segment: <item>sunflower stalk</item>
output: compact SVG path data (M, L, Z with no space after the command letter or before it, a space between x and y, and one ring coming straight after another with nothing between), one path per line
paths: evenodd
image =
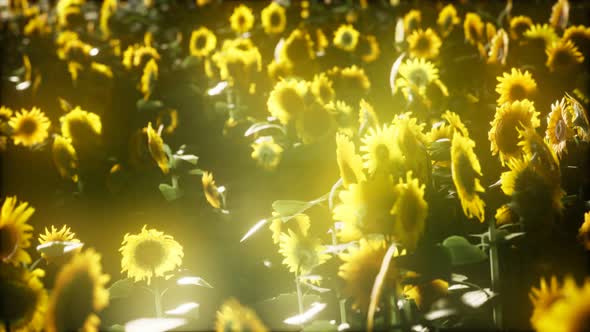
M153 295L154 293L154 301L155 307L156 317L159 318L163 317L162 304L162 292L160 292L157 282L154 282Z
M295 274L295 280L297 296L298 305L298 309L299 315L302 315L303 313L303 297L300 282L299 278L299 274L297 271Z
M491 277L491 288L494 293L499 293L500 287L499 255L498 254L496 222L495 218L489 218L489 232L490 236L489 251L490 271ZM501 304L497 299L494 303L492 311L493 315L493 320L496 328L501 329L502 327L502 309Z

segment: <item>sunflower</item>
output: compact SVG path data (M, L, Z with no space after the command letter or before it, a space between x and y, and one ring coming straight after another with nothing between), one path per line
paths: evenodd
M314 44L310 36L306 31L299 29L294 29L284 43L279 53L279 58L283 61L291 63L303 64L308 65L310 60L315 59Z
M327 37L321 28L317 28L316 30L315 47L316 45L315 51L316 49L317 54L325 54L325 50L329 45L329 41Z
M405 183L401 178L395 188L395 192L397 197L393 206L390 212L394 217L393 228L393 233L394 239L400 243L406 248L410 250L414 250L419 239L424 231L426 218L428 213L428 205L424 198L425 184L420 185L419 180L412 177L412 172L408 171Z
M26 36L30 36L37 35L41 37L51 33L51 28L48 24L48 18L47 14L41 14L43 15L38 15L30 19L25 26L22 33Z
M456 191L462 206L465 215L469 218L477 217L482 223L484 220L484 210L485 204L479 194L485 191L481 185L479 177L482 175L479 161L473 150L475 146L475 142L468 138L456 132L453 136L451 148L451 172Z
M435 82L439 79L438 70L433 63L423 58L416 58L414 59L407 59L400 65L398 73L400 77L396 79L395 86L395 92L399 89L407 95L409 91L416 91L422 95L425 93L426 89L431 83Z
M358 121L361 127L359 132L364 132L364 128L375 128L378 126L379 122L378 116L374 109L372 105L362 98L359 103L359 110Z
M113 73L111 68L107 65L95 62L91 62L91 69L95 72L109 78L113 78Z
M241 38L233 40L227 40L223 43L221 52L217 52L213 55L212 59L219 69L220 79L229 81L231 86L238 86L244 89L248 89L252 82L253 75L262 70L261 55L257 47L252 43L250 39L244 39Z
M91 45L84 42L77 38L70 38L74 35L65 40L63 44L57 49L57 53L58 57L62 60L68 61L81 62L85 61L90 55L90 53L93 48Z
M509 28L510 35L511 39L518 40L523 39L524 33L528 30L533 26L533 22L531 18L527 16L521 16L515 16L510 19Z
M403 287L403 294L408 298L414 300L418 308L422 310L429 310L432 304L438 299L447 295L449 292L448 288L449 286L448 282L441 279L436 279L429 281L414 285L415 284L409 284Z
M413 9L404 15L403 19L404 27L404 31L408 34L417 29L420 28L422 17L421 12L418 10Z
M308 235L299 235L288 228L288 233L281 233L279 243L279 253L285 257L282 263L288 267L290 272L296 273L298 275L306 275L315 267L322 264L327 261L330 257L329 255L324 253L326 249L317 238L312 238Z
M568 140L572 139L574 135L573 122L573 116L571 108L567 107L565 100L565 97L561 101L557 101L551 105L551 111L547 118L547 128L545 134L545 138L549 143L557 155L561 156L563 152L566 152L566 144Z
M326 105L316 101L306 104L306 106L299 115L295 124L296 132L299 139L305 144L310 144L333 133L335 126L335 121L332 115Z
M151 46L145 45L130 45L124 53L123 58L123 64L127 69L136 68L144 68L147 63L152 59L158 61L160 60L160 56L157 50Z
M257 316L255 312L251 309L242 305L236 300L232 298L226 301L217 312L217 319L215 325L216 332L242 332L246 331L253 332L266 332L268 330Z
M68 331L98 331L100 320L96 314L107 306L109 301L109 292L105 287L110 277L102 272L101 256L92 249L88 249L83 252L77 254L65 265L61 269L56 278L54 287L52 291L47 312L45 328L47 332Z
M275 85L268 98L267 105L269 112L280 121L284 125L288 124L291 120L295 118L302 112L305 107L305 99L308 89L308 84L304 81L293 80L282 80Z
M195 56L200 58L208 56L215 48L217 43L217 39L214 33L205 27L201 27L198 29L192 31L189 46L191 55Z
M579 51L577 47L569 40L562 40L547 47L546 50L547 57L546 65L550 70L552 72L567 72L574 68L578 64L584 63L584 56Z
M78 182L78 176L77 172L78 164L78 160L76 152L74 148L71 143L71 139L59 135L55 135L52 147L52 151L53 161L61 177L70 179L74 182Z
M484 38L484 24L479 15L472 12L466 14L464 21L464 30L465 40L472 45L476 45L482 42Z
M514 210L510 208L509 204L505 204L503 205L497 209L494 217L497 225L514 224L518 222L518 216L514 211Z
M277 62L274 58L267 66L267 73L269 78L271 78L274 83L278 82L282 79L291 75L293 71L293 64L287 61L281 61Z
M36 210L29 206L27 202L21 202L17 207L17 201L16 197L7 197L4 202L0 214L0 237L2 241L0 249L0 257L3 263L11 263L16 266L22 263L29 264L31 261L29 254L24 250L30 246L30 240L32 236L33 227L26 223Z
M38 241L40 245L45 244L51 242L72 242L79 243L80 241L76 238L76 234L66 225L65 225L59 230L52 224L50 230L45 227L45 233L39 235Z
M565 29L568 23L569 17L570 4L569 4L568 0L557 0L555 4L553 5L551 15L549 21L552 26L557 29Z
M61 130L63 137L71 139L74 143L78 141L84 141L88 135L93 136L97 136L101 134L102 130L102 125L100 117L96 114L82 110L78 105L68 113L60 118Z
M411 116L411 112L408 112L396 115L392 122L395 134L394 135L395 145L399 147L400 152L403 157L402 169L392 173L395 176L399 176L403 177L407 171L413 171L414 175L423 183L429 183L430 171L430 162L427 149L427 138L423 131L425 124L423 123L418 124L417 119Z
M587 52L590 48L590 28L582 25L576 26L571 26L566 29L562 37L562 41L570 41L580 50L582 54L589 54Z
M411 57L415 57L428 59L432 59L438 56L440 47L442 43L439 37L432 29L428 28L425 31L421 29L416 29L409 35L407 39L409 46L409 53Z
M373 35L362 36L359 40L359 44L357 48L357 52L360 56L361 60L366 63L371 63L378 59L380 55L380 49L379 44L377 38Z
M455 25L459 25L461 21L458 16L456 8L452 4L448 4L438 13L437 23L440 32L443 37L448 36L453 29Z
M158 70L158 65L154 59L150 59L144 68L143 73L141 77L139 88L140 92L144 95L144 100L148 100L153 92L155 86L155 82L158 78L159 75Z
M393 126L388 125L384 125L381 127L370 128L365 136L361 140L362 144L360 148L364 161L364 165L370 175L378 171L389 171L399 163L402 158L401 152L395 141L395 131Z
M508 53L509 45L509 39L507 34L504 29L500 29L496 34L490 41L490 50L489 48L487 63L492 64L498 64L505 65Z
M206 199L211 206L215 208L221 208L222 198L218 188L215 183L213 178L213 174L209 172L204 172L202 176L202 184Z
M285 29L287 22L286 11L284 7L275 2L271 2L270 4L261 11L261 19L263 28L266 34L273 35L282 33Z
M255 161L256 159L258 165L264 169L269 170L273 170L277 167L280 162L282 153L284 149L279 144L275 143L273 136L265 136L257 139L251 146L253 150L251 156Z
M367 312L370 298L377 274L379 273L383 259L387 250L386 242L382 240L361 238L358 246L354 246L348 247L346 252L340 253L339 258L344 262L339 266L338 276L342 278L345 283L343 291L344 295L353 298L352 307L364 313ZM390 269L394 271L388 271L386 284L390 285L395 283L396 277L394 264L390 264ZM394 256L400 256L396 249Z
M532 101L532 97L536 94L537 85L531 74L527 70L523 73L520 69L512 68L510 73L507 72L503 73L502 77L497 76L498 83L495 90L499 95L497 102L499 106L507 102L511 103L518 100L528 99Z
M570 294L570 293L575 292L576 285L574 280L570 278L566 278L562 286L560 286L555 276L552 276L548 282L545 278L541 278L539 288L532 287L529 296L534 308L533 313L530 319L532 326L538 329L540 320L550 313L554 304Z
M183 247L170 236L154 229L147 229L145 224L139 234L126 234L119 250L122 254L121 267L123 272L127 271L128 278L133 278L135 282L141 281L145 279L149 285L152 277L162 277L166 276L177 268L182 264L183 251Z
M116 0L105 0L102 4L100 11L99 27L102 35L103 39L108 40L110 36L111 32L109 26L109 21L114 12L117 10L118 5Z
M9 331L16 331L20 332L31 331L42 331L47 304L47 293L40 279L46 274L42 269L37 269L30 271L25 267L18 265L11 265L0 263L0 292L2 295L2 304L0 307L0 320L4 321L0 329L1 332L5 332L7 328L3 325L9 323Z
M579 102L573 97L566 93L566 103L567 107L573 110L574 117L573 118L574 128L576 132L576 136L583 141L590 142L590 122L586 113L587 112L580 102ZM582 100L586 99L583 94L579 93L576 97L580 98ZM576 90L573 91L576 92Z
M48 136L48 132L50 125L50 121L42 111L38 107L34 107L29 111L23 109L12 117L10 119L8 123L13 130L12 137L15 145L22 144L23 146L30 147L34 145L42 143Z
M491 143L491 150L493 155L499 154L502 166L511 158L519 156L521 152L518 145L519 130L527 128L537 128L540 124L538 117L539 113L535 111L534 104L527 99L510 103L504 103L501 107L497 107L494 119L491 123L492 127L488 133L488 137Z
M353 52L357 46L359 39L360 34L352 25L346 24L341 24L334 34L334 38L333 42L336 47L345 51L349 52Z
M242 4L235 8L229 20L230 20L231 29L237 33L242 34L249 31L253 27L255 18L250 8Z
M336 140L337 146L336 153L340 174L344 187L347 187L351 184L355 184L366 180L363 170L363 165L361 157L356 154L354 143L344 134L336 134Z
M555 302L547 314L541 317L535 326L539 332L582 332L588 330L588 322L590 315L590 281L586 280L583 287L574 289L564 298Z
M309 216L303 213L295 215L291 217L286 221L281 218L277 212L273 212L272 214L274 218L269 226L272 233L272 238L274 243L277 244L280 242L281 233L284 233L284 225L287 226L287 229L293 230L296 234L303 237L307 236L311 225L311 222Z
M315 75L309 87L312 94L317 98L319 102L326 104L330 102L334 99L335 93L333 86L333 82L327 77L325 73L320 73L319 75Z
M359 94L360 93L365 93L371 88L371 83L363 68L358 67L355 65L349 67L343 68L340 72L338 83L339 87L342 92Z
M147 132L148 144L148 148L151 155L154 160L158 165L158 166L164 174L168 174L170 168L168 156L166 152L164 147L164 143L159 133L154 130L151 125L151 121L146 128Z
M544 48L548 48L555 42L559 39L555 31L552 27L547 24L537 24L530 26L530 28L524 32L524 37L528 40L536 44L540 45Z
M333 209L333 219L337 221L342 221L342 227L337 234L342 241L349 241L356 240L367 234L388 234L392 232L394 218L390 213L396 198L395 186L391 175L379 173L374 176L370 179L356 183L350 184L347 189L340 191L339 196L341 203Z
M585 248L586 250L590 250L590 212L586 212L584 216L584 221L582 225L580 227L578 231L578 238Z

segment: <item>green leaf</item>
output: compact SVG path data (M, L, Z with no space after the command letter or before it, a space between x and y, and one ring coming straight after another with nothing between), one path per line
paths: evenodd
M334 332L338 330L337 326L335 324L331 324L328 320L318 320L314 321L305 327L302 331L305 332L312 332L310 331L319 332Z
M294 200L277 200L272 203L272 209L276 212L281 216L291 216L300 213L304 211L310 207L310 203L309 202Z
M284 127L280 125L270 123L262 122L260 123L256 123L252 125L248 128L244 134L245 137L249 136L260 131L267 129L273 128L281 130L286 135L286 131Z
M108 327L106 331L109 332L125 332L125 327L123 325L117 324L111 325L113 326Z
M448 250L451 257L452 265L461 265L477 263L483 261L487 259L487 255L483 251L478 248L463 237L459 236L451 236L443 241L442 245Z
M109 299L125 298L129 296L135 285L131 279L125 278L126 279L121 279L113 283L109 289L108 288L109 294Z
M181 197L182 195L182 191L178 188L164 183L159 185L159 189L162 194L167 201L172 201L177 199Z
M179 159L190 163L194 165L196 165L198 161L199 158L197 156L193 155L178 155L178 154L173 156L175 160L176 159Z

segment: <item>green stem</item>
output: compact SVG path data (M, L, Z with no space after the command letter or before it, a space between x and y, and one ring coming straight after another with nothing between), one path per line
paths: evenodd
M295 274L295 281L297 294L298 306L299 314L301 315L303 312L303 297L300 284L298 271Z
M5 320L4 323L5 327L5 331L8 332L12 331L11 330L10 326L10 322L9 320Z
M35 269L42 259L41 257L39 258L29 266L29 271L33 271Z
M159 318L163 317L162 308L162 294L159 289L157 282L154 282L154 286L153 290L155 307L156 317Z
M491 290L495 293L500 293L500 280L499 261L499 257L497 243L497 238L496 223L495 218L489 218L489 231L490 235L489 258L490 263L491 285ZM501 329L502 327L502 310L501 303L498 298L494 301L493 312L493 320L496 328Z
M337 292L337 298L339 303L340 321L341 324L346 324L347 322L346 312L345 308L345 304L346 300L341 298L340 293L341 292ZM336 247L338 243L336 233L336 229L334 225L333 225L331 229L331 234L332 244L335 248Z

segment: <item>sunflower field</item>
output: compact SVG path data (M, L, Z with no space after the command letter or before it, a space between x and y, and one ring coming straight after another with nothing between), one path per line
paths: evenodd
M590 2L567 0L495 1L473 0L240 0L0 0L0 332L23 331L321 331L409 331L486 330L587 331L590 327L590 186Z

